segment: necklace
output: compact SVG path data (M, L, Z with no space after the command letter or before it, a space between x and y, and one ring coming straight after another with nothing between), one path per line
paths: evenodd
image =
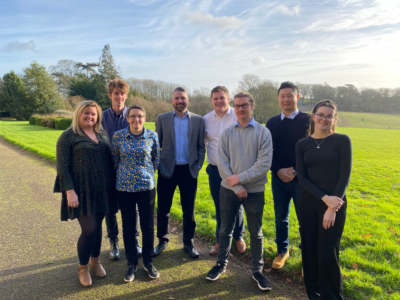
M319 143L317 142L315 138L314 139L315 143L316 141L317 147L315 148L320 149L320 146L326 138L327 137L323 138L323 140Z

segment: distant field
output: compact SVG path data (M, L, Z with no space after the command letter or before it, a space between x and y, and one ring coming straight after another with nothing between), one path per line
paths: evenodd
M400 131L391 130L356 128L339 128L339 132L347 134L352 138L354 153L353 171L350 186L348 190L348 209L346 225L342 241L341 254L341 265L344 277L345 296L354 299L400 299L400 189ZM0 121L0 136L16 145L54 161L56 140L62 132L38 126L29 125L25 122ZM209 192L207 176L204 165L200 172L196 208L197 233L204 238L213 240L216 225L214 207L212 199ZM276 246L274 242L274 216L271 189L269 182L266 186L263 230L265 238L265 256L267 260L273 260L276 250ZM290 239L293 249L285 269L293 274L293 278L299 276L301 268L301 256L297 246L300 241L297 222L293 206L291 212ZM365 123L383 127L387 116L392 117L393 123L397 122L400 130L398 116L348 113L344 113L341 118L345 117L355 123L360 116L365 115ZM171 214L172 218L182 222L182 216L179 199L179 191L177 191ZM146 123L146 127L154 130L154 123ZM246 242L250 244L249 236L246 236ZM367 119L367 117L372 115L376 118ZM371 122L376 119L376 123Z
M400 130L400 114L380 114L368 113L346 112L339 112L339 119L338 126L341 127L364 128L379 129L393 129Z

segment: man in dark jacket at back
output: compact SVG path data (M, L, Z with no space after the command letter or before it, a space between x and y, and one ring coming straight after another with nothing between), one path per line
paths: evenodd
M297 102L299 98L298 88L292 82L283 82L278 90L278 98L279 104L282 109L281 114L273 117L268 120L266 126L271 132L273 143L273 157L271 169L271 182L274 204L276 233L277 255L273 262L272 267L276 269L281 269L285 264L286 259L289 258L289 219L291 198L293 200L297 214L297 207L301 191L301 187L296 176L295 165L296 167L295 150L295 146L298 141L307 135L310 117L307 113L300 112L297 107Z
M101 124L108 134L110 142L112 143L112 139L115 132L130 126L126 119L128 109L125 105L125 102L128 96L129 90L129 84L121 79L117 78L112 80L107 84L108 94L109 98L112 100L112 107L104 111L103 111ZM120 257L118 241L118 234L119 234L117 221L115 213L108 213L105 217L107 227L108 237L110 240L110 252L109 257L114 260L119 259ZM136 209L136 238L137 252L139 256L142 254L142 250L139 244L139 216L137 206Z

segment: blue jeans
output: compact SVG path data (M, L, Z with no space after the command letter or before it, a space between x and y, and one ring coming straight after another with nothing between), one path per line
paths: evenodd
M248 193L248 198L240 198L232 191L221 186L220 193L220 207L221 223L220 238L218 257L218 262L221 266L226 267L230 251L232 240L232 233L238 214L239 208L242 205L246 213L247 219L247 224L250 235L250 250L252 258L251 264L253 273L258 272L262 272L263 264L263 245L262 218L265 201L264 196L264 192L252 193Z
M271 180L271 184L273 196L275 215L276 238L275 241L277 245L278 253L286 253L289 248L289 226L290 204L292 198L295 208L297 217L299 217L298 210L298 204L301 192L301 186L297 181L293 181L286 183L281 180L277 177L273 175ZM301 243L298 247L301 248Z
M219 243L219 234L221 225L220 208L220 194L221 182L222 180L219 173L217 166L209 164L206 169L206 171L209 177L209 186L211 194L214 201L216 212L216 220L217 224L216 229L216 242ZM245 230L243 210L242 204L239 209L238 215L236 221L233 231L233 237L237 242L242 238Z

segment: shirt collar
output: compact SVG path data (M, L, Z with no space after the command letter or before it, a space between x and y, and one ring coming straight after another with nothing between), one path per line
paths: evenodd
M284 120L286 118L294 119L299 113L299 111L297 108L295 111L291 113L288 117L282 112L281 113L281 120Z
M130 133L129 128L129 126L124 129L126 131L124 132L125 138L135 138L135 136L134 135ZM145 140L148 136L148 129L147 131L145 127L144 130L143 135L142 135L138 138L145 138Z
M234 109L233 108L229 106L229 107L226 113L223 118L227 115L231 115L231 113ZM222 118L216 113L215 109L213 112L213 116L216 117Z
M128 108L125 106L121 114L119 115L118 116L112 108L111 106L111 112L114 119L116 119L116 118L121 116L122 113L123 118L125 118L126 119Z
M253 117L250 122L245 126L245 128L249 126L251 126L255 127L255 121ZM242 127L239 123L237 119L235 123L235 127L237 126Z
M189 111L187 111L186 115L183 117L182 118L176 114L175 110L173 110L174 117L175 116L176 116L182 119L186 117L188 117L189 113Z

